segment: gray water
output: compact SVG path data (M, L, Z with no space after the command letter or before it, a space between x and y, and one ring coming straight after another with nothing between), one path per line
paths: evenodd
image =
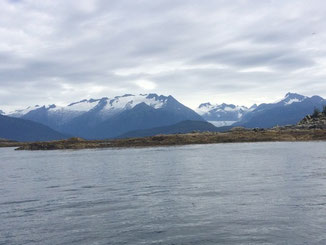
M171 147L133 149L80 150L76 151L41 151L35 152L15 151L11 148L0 149L0 244L176 244L326 244L326 142L311 142L309 143L262 143L199 145Z

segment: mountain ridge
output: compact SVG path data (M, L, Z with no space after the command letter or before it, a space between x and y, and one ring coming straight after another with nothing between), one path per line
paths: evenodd
M326 100L317 95L310 97L295 93L288 92L282 99L271 103L264 103L257 105L255 104L250 107L240 106L236 106L232 104L227 104L225 103L213 105L209 102L201 104L196 110L204 119L217 125L226 127L235 126L242 126L252 128L258 127L267 128L279 125L282 126L289 124L295 124L306 115L311 113L315 107L321 109L323 105L326 105Z
M307 115L312 113L315 108L321 109L326 104L326 100L319 96L315 96L309 97L305 96L295 93L287 93L283 99L279 101L272 103L265 103L261 104L254 110L250 113L248 113L238 122L233 125L236 126L241 126L249 128L270 128L276 126L283 126L297 123L303 118Z
M185 120L187 121L182 121L175 124L170 125L161 127L157 127L149 129L130 131L122 135L120 135L116 138L124 138L141 137L145 137L157 135L162 134L182 134L194 132L218 132L218 128L216 127L212 124L207 122L201 121L197 121Z
M94 139L114 137L128 131L170 125L185 120L204 120L194 111L180 103L171 95L167 96L151 93L149 94L141 94L137 95L127 94L120 96L116 96L113 98L104 97L100 99L85 99L71 103L65 107L61 107L54 105L29 107L23 110L18 110L9 114L9 116L25 119L41 123L63 133L90 139Z
M56 140L60 140L68 138L68 136L58 132L42 124L27 120L23 119L10 117L2 115L0 115L0 138L4 138L10 140L20 141L22 142L41 141Z

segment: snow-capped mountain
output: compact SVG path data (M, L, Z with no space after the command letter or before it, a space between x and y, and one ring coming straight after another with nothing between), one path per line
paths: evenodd
M249 108L242 106L236 106L232 104L227 104L213 105L210 103L201 104L195 111L206 120L218 127L227 126L242 126L251 128L258 127L266 128L280 125L294 124L301 120L305 116L312 113L315 107L316 108L322 109L323 105L326 105L326 100L318 96L307 97L296 93L288 93L281 100L271 103L263 103L258 106L255 104Z
M254 109L256 105L250 108L248 108L244 106L238 106L231 104L224 104L226 103L213 105L210 103L202 103L196 110L196 112L200 115L206 120L218 127L224 126L228 126L233 124L236 122L240 121L244 114Z
M9 116L27 119L41 123L59 131L73 135L88 138L104 138L113 137L128 131L132 130L169 125L184 120L203 120L200 116L174 99L172 96L166 96L154 94L143 94L137 95L128 94L121 96L117 96L113 98L107 98L83 100L75 102L63 107L54 105L29 107L23 110L19 110L8 114Z
M26 109L18 110L8 113L8 116L17 117L22 117L26 118L31 116L30 113L39 112L42 110L47 112L48 116L59 117L62 124L80 115L95 109L99 109L98 112L100 116L104 119L111 116L124 110L132 109L136 104L144 103L156 109L160 108L164 106L168 97L162 96L158 96L155 94L145 94L135 95L127 94L122 96L117 96L111 99L106 97L99 99L86 99L76 102L74 102L68 105L63 107L54 105L42 106L36 105L32 107L27 107Z
M30 106L24 109L20 109L7 113L3 113L5 114L12 117L16 117L18 118L23 116L31 111L41 108L40 107L39 105L34 105L36 106Z
M309 98L306 96L301 95L294 93L287 93L285 97L281 102L283 102L283 104L287 106L292 104L295 103L303 102L305 100Z
M279 105L281 104L286 106L287 105L291 105L292 103L296 103L301 102L308 98L309 97L305 96L295 93L290 93L290 92L286 94L285 97L280 100L273 103L271 104L279 104Z
M273 127L278 125L281 126L291 124L295 124L307 115L312 113L315 107L321 110L324 105L326 105L326 100L319 96L315 96L309 97L305 96L295 93L287 93L284 98L276 102L272 103L265 104L261 104L255 109L251 111L246 113L241 119L241 121L233 125L237 126L240 125L245 127L252 128L259 127L264 128L268 128Z

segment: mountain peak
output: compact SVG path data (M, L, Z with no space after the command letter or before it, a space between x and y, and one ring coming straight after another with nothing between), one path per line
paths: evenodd
M297 93L293 93L289 92L285 95L285 100L286 98L293 99L295 98L302 99L306 98L306 96L301 95Z
M132 94L125 94L123 95L115 96L114 99L117 99L129 97L133 97L136 95Z
M132 94L125 94L120 97L126 97L135 96Z
M249 110L253 110L257 108L259 106L257 104L253 104L249 109Z
M290 92L286 94L284 99L281 101L279 102L286 104L284 105L289 105L296 102L301 102L307 98L308 97L295 93L290 93Z
M200 104L198 108L211 107L212 106L210 102L208 102Z
M93 103L99 101L99 99L92 99L92 98L88 100L86 99L85 99L75 102L69 104L68 107L70 107L78 104L87 103ZM103 97L102 99L104 99Z
M145 94L144 97L145 95L147 99L155 98L156 100L159 96L158 95L154 93L149 93L151 94Z

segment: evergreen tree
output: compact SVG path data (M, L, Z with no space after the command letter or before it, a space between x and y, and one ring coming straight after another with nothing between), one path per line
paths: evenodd
M324 104L322 113L325 115L326 115L326 104L325 106Z
M313 112L312 117L315 118L319 116L320 112L320 110L319 109L315 107Z

